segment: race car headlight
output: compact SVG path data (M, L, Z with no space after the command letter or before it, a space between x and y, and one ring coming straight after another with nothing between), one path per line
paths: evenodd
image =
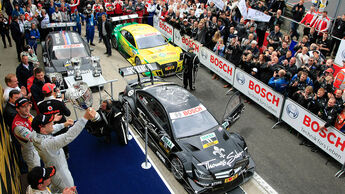
M200 170L196 169L194 169L194 172L197 178L198 177L200 179L209 180L213 180L213 179L212 175L206 173Z

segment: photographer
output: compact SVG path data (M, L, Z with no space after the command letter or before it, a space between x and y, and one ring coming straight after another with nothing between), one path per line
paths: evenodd
M322 108L326 106L327 100L326 92L324 88L319 88L316 95L315 95L311 101L308 106L308 108L312 113L317 114Z
M274 90L284 95L286 94L287 88L289 84L289 80L285 78L286 72L286 71L282 69L277 72L277 71L274 72L273 77L269 80L268 85L272 87Z
M309 103L313 100L314 95L313 91L313 87L311 86L307 86L305 90L302 92L300 94L297 99L297 103L298 103L303 106L303 107L308 108Z
M59 124L53 125L54 115L46 115L40 114L35 117L32 122L32 127L37 133L33 140L34 145L45 165L46 166L56 166L56 175L52 177L52 192L62 192L65 187L74 187L74 182L72 176L68 168L68 165L64 154L62 148L72 142L82 131L86 124L87 120L91 120L95 119L96 112L93 108L88 108L85 112L84 116L80 119L73 125L74 121L70 119L63 124ZM73 126L65 133L57 136L53 136L52 133L61 130L63 127Z
M290 94L292 99L296 101L298 97L305 89L308 85L309 85L307 81L308 75L308 73L304 71L300 71L297 76L296 78L292 78L289 89L290 89Z

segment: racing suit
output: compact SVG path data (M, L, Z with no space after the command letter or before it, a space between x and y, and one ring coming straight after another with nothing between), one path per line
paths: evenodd
M88 18L87 16L86 23L86 30L87 42L91 44L93 44L93 42L95 30L96 21L93 13L91 13L91 14Z
M46 166L56 166L56 174L52 178L52 192L62 192L65 187L70 187L74 186L74 182L70 171L69 171L67 162L62 148L72 142L81 132L85 126L87 120L84 118L82 118L73 125L66 133L57 136L53 136L52 134L47 135L43 134L38 134L34 137L33 141L34 145L43 161ZM54 127L54 133L64 128L64 124L55 124Z
M22 155L28 167L29 172L33 167L40 166L40 158L37 151L36 150L33 145L32 140L33 135L32 134L33 128L32 130L31 123L33 119L33 116L31 115L26 118L24 118L18 114L17 114L14 119L12 125L12 131L17 140L20 142Z

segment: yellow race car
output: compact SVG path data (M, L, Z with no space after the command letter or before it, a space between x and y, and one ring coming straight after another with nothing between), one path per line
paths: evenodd
M112 33L112 46L122 52L127 57L129 62L133 65L138 65L150 63L158 63L160 69L153 72L154 75L159 76L168 76L176 73L182 71L182 65L183 61L181 56L182 50L181 48L173 46L169 42L158 30L151 26L146 24L128 23L116 25Z

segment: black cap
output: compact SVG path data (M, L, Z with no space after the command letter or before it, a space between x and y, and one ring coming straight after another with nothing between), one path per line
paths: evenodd
M54 120L54 116L53 114L43 115L45 114L40 114L36 116L33 120L31 125L34 130L38 133L40 133L40 128L45 125L53 121Z
M28 98L22 97L20 98L19 98L15 101L15 105L17 109L18 108L27 104L28 103L32 104L31 103L31 102Z
M36 187L40 184L41 184L46 180L50 178L55 175L56 171L56 168L53 166L45 168L37 166L38 167L34 167L28 174L27 177L29 185L34 189L39 189Z

